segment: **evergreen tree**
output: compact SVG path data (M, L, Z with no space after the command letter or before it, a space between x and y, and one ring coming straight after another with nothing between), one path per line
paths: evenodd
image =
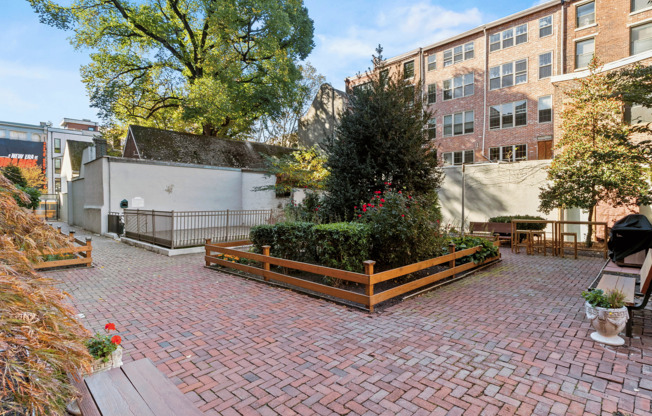
M27 187L28 185L27 181L24 176L22 172L20 167L13 165L9 165L4 168L2 172L5 177L15 185L22 187Z
M645 155L641 148L630 141L632 128L623 121L623 101L615 94L614 84L607 74L600 73L598 60L594 58L589 66L590 75L579 80L577 86L565 93L568 102L564 103L564 109L561 114L563 135L555 146L559 150L548 171L548 179L552 182L541 188L540 199L540 210L547 213L556 208L580 208L588 211L588 220L593 222L593 211L599 202L607 203L615 207L632 204L650 204L650 186L647 179ZM592 227L589 227L586 243L590 246L592 237Z
M325 145L327 156L326 168L331 172L326 181L326 195L324 204L329 215L336 218L351 219L355 206L368 199L374 192L384 190L389 182L393 188L403 190L417 196L435 192L442 182L442 172L438 165L437 152L424 129L433 114L426 109L419 84L413 85L398 69L392 77L388 75L390 69L382 59L382 49L379 45L373 60L374 68L366 73L370 81L350 92L348 105L343 114L335 138L331 138Z

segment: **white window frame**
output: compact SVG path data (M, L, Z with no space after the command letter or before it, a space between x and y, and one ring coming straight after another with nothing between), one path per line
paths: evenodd
M54 158L53 161L53 170L55 174L61 174L62 159L60 158Z
M554 15L548 15L550 16L546 16L539 19L539 38L542 38L547 37L553 35L554 29ZM546 35L541 36L541 32L543 29L547 29L550 28L550 33ZM544 26L541 26L543 20L549 18L551 23Z
M516 26L514 32L515 46L528 42L529 36L528 32L529 28L527 23ZM519 28L522 28L525 27L525 31L526 32L518 34ZM521 37L525 36L525 40L523 40L519 41L519 38L523 38Z
M499 51L497 50L505 49L525 43L527 43L529 39L528 29L528 23L523 23L525 24L518 25L490 35L489 40L490 43L489 48L490 52ZM520 34L516 33L518 29L524 27L525 27L525 32ZM525 40L517 41L517 38L521 37L525 34ZM511 45L505 46L506 41L511 41ZM495 39L498 35L500 39ZM495 47L496 44L499 47Z
M474 90L475 76L474 72L470 72L450 79L444 80L442 84L442 100L445 101L462 98L474 95ZM455 90L461 87L462 95L455 98ZM450 92L450 98L446 98L446 91ZM467 79L470 75L471 79L471 83L467 83ZM448 83L449 88L445 88ZM467 90L471 91L467 95Z
M403 79L410 79L414 78L415 74L415 62L414 60L410 60L403 63ZM412 65L412 73L409 77L408 75L407 77L406 66L411 63Z
M490 68L489 73L489 89L494 90L511 87L512 86L527 83L528 79L528 59L527 58L503 64ZM521 70L517 74L516 69L517 64L523 63L525 61L525 71ZM491 80L499 79L500 86L496 87L491 87ZM505 85L504 78L508 77L511 77L512 81L511 85ZM516 82L519 75L525 75L525 80L520 82ZM504 71L508 67L510 67L511 72L508 73ZM495 76L497 72L498 76Z
M630 27L629 41L630 47L630 56L631 56L635 55L634 51L633 36L633 31L636 29L646 26L651 26L652 28L652 21L646 21L639 24ZM646 52L652 50L652 46L651 48L640 52L635 53L638 54ZM650 41L652 42L652 37L649 37Z
M552 77L553 75L554 61L553 63L554 58L554 54L550 51L538 55L537 60L538 58L538 78L539 80ZM541 68L543 67L550 67L550 74L549 76L541 77ZM541 65L541 57L549 54L550 56L550 63L545 65Z
M489 111L489 130L500 130L528 126L527 116L528 104L526 99L490 106ZM525 114L525 123L516 125L517 119L517 105L522 105L520 104L525 103L525 110L518 113L519 114ZM507 106L511 106L511 126L503 126L505 112L502 109ZM492 115L491 110L498 110L499 123L498 127L492 127L491 123L492 119Z
M518 144L516 145L509 145L493 147L489 148L489 157L491 161L511 162L515 162L527 160L528 148L527 144ZM520 158L516 159L516 148L521 146L525 148L525 156ZM493 150L498 150L498 158L492 158L491 154ZM509 154L511 152L508 159L506 154Z
M553 119L553 103L552 99L553 99L552 95L545 95L547 96L542 96L538 98L537 105L537 120L539 124L545 124L552 123ZM541 100L548 98L549 98L550 102L550 106L549 109L543 109L545 110L549 110L550 112L550 120L546 121L541 121L541 113L542 109Z
M648 10L652 9L652 4L648 3L648 0L640 0L645 3L644 7L641 7L637 9L635 8L635 4L637 0L630 0L630 14L634 14Z
M436 139L436 118L433 117L433 118L428 121L427 128L427 134L429 139L432 140Z
M595 25L597 21L596 4L595 0L590 1L582 2L575 5L575 23L576 29L581 29L591 27ZM578 12L581 7L589 5L589 4L593 4L593 21L584 25L580 25Z
M472 41L464 44L458 45L452 48L448 49L444 51L443 66L444 68L467 60L474 58L474 42ZM467 54L471 55L467 59Z
M437 62L435 53L432 54L427 56L427 71L429 72L435 70L436 70L436 64Z
M436 103L436 93L437 91L436 87L436 83L432 83L427 85L427 89L426 100L427 104L432 104ZM435 98L431 102L431 97ZM430 90L432 89L433 91Z
M445 166L460 166L466 164L473 164L475 161L475 152L471 149L466 149L468 150L463 150L450 152L446 152L442 154L442 158ZM459 155L462 161L461 163L455 163L455 155ZM466 160L468 155L470 155L471 160L469 161Z
M586 42L591 41L593 42L593 53L591 59L595 56L595 37L593 36L589 36L591 37L587 37L578 39L575 40L574 60L574 64L575 70L582 70L587 68L591 60L584 66L578 66L578 45L579 45ZM582 56L586 55L587 54L583 54Z
M61 140L60 138L54 138L53 141L54 141L53 146L53 153L59 154L62 153ZM58 142L58 147L57 145Z
M474 110L469 110L446 115L444 117L444 132L443 136L445 137L462 136L460 135L472 134L475 132L474 117ZM455 122L456 116L461 116L462 121L461 123L462 128L461 133L455 133L455 126L460 124ZM471 121L471 130L467 132L466 129L467 119L470 115ZM450 128L451 134L446 134L447 117L450 121Z

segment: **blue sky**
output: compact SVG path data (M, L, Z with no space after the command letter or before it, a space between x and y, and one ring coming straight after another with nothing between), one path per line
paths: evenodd
M341 0L304 0L315 25L315 48L307 60L335 87L343 89L345 77L364 71L370 66L371 55L379 43L383 45L385 57L392 57L419 46L423 46L532 6L537 0L495 0L491 2L476 0L441 1L437 0L404 1L372 0L345 1ZM95 109L90 108L84 85L80 82L79 67L89 61L89 51L74 51L68 40L70 34L41 24L26 0L0 0L0 120L36 124L42 121L51 121L56 125L65 117L98 120Z

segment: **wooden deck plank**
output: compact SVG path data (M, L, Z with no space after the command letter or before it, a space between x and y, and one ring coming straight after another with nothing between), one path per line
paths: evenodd
M602 275L602 277L596 288L606 292L612 290L621 290L625 295L625 301L626 305L634 305L634 296L635 292L636 278L623 276L611 275Z
M155 416L131 383L121 368L115 368L110 370L94 374L84 380L95 401L100 412L104 416Z
M190 416L199 416L203 415L187 397L168 379L154 365L149 359L147 358L125 364L122 368L123 372L150 408L152 412L158 416L175 416L179 415Z
M77 399L79 409L81 410L83 416L102 416L97 407L89 391L87 386L84 381L81 377L77 380L73 377L69 375L69 379L71 383L79 392L81 396L79 399Z

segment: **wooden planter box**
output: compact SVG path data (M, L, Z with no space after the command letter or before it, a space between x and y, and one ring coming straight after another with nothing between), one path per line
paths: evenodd
M500 258L500 253L495 257L478 264L471 262L455 266L455 260L475 253L482 248L478 246L457 252L452 244L450 254L374 274L374 261L369 260L364 262L365 273L358 273L269 256L269 246L263 246L264 254L257 254L238 250L231 248L252 244L247 240L234 242L213 244L208 239L205 248L205 262L207 267L215 264L224 267L238 270L263 277L265 281L274 281L283 283L331 297L363 305L372 312L375 305L388 300L464 272L477 268ZM274 265L315 274L362 284L366 289L364 294L342 288L338 288L271 271L269 265ZM433 267L448 264L448 269L383 291L379 293L374 293L374 285L393 279ZM263 268L238 263L218 258L212 254L217 253L235 256L260 262Z
M38 270L47 269L52 269L70 266L82 266L91 267L92 261L92 241L90 237L87 237L85 242L74 237L74 232L70 232L69 237L72 243L78 245L75 247L56 250L50 253L40 253L41 256L54 255L64 256L72 254L73 258L68 259L45 261L33 264L34 269ZM59 227L59 232L61 232L61 227Z

